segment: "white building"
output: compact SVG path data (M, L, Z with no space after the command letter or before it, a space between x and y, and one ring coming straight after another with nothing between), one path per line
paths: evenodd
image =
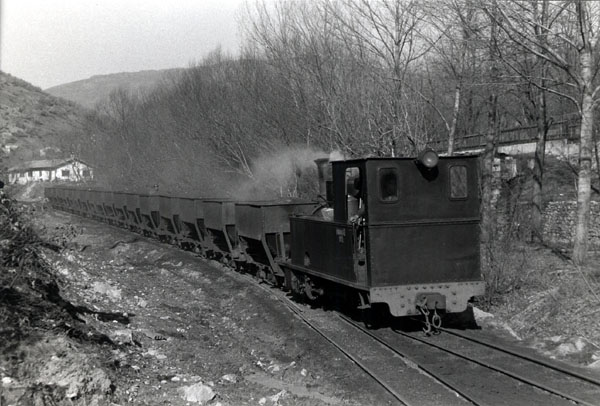
M73 158L70 159L62 159L40 160L26 162L20 165L8 169L8 180L9 184L25 184L35 181L52 181L59 180L76 182L86 180L91 180L93 176L92 168L85 163Z

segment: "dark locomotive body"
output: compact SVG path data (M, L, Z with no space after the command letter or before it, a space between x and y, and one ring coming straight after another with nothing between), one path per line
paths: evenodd
M310 216L291 217L292 245L291 263L285 265L295 282L289 286L312 296L327 290L334 283L351 288L361 293L364 304L385 303L393 316L404 316L417 313L417 303L449 312L463 312L470 297L483 294L484 286L480 273L479 232L479 205L478 162L476 157L441 158L435 167L428 168L415 159L395 158L373 158L331 162L332 177L327 180L328 169L320 172L325 175L321 182L330 183L328 200L332 202L333 213L325 212Z
M298 200L239 202L225 199L162 196L61 187L46 188L46 196L53 207L97 219L170 242L233 265L240 270L254 273L261 278L289 289L312 300L324 296L341 295L343 300L359 303L365 308L385 303L393 316L412 315L425 308L454 312L464 311L471 296L484 294L484 284L481 280L479 246L479 208L478 159L473 156L439 158L433 154L434 162L404 158L373 158L338 161L318 160L321 194L326 195L328 204L319 208L314 202Z

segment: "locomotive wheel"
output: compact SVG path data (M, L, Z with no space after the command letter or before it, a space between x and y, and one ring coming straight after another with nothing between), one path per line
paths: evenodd
M305 296L302 289L303 279L302 275L298 275L291 271L290 279L290 283L292 296L295 301L302 303L305 301Z
M306 297L311 303L319 303L321 298L324 296L324 289L319 286L312 280L306 275L304 278L302 291L303 290Z
M360 313L360 318L367 329L378 329L382 327L385 323L385 306L381 306L377 304L370 303L368 297L362 292L358 292L358 299L359 305L357 308Z
M234 260L235 270L240 273L245 273L246 271L246 261Z
M283 276L275 276L276 284L277 287L279 288L283 288L285 285L285 277Z
M361 310L361 314L362 320L364 324L367 329L377 329L381 328L385 326L385 316L384 312L385 308L382 306L373 306L370 308Z

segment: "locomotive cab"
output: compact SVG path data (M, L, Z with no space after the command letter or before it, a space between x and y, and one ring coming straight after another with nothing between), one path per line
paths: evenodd
M365 306L376 303L386 303L392 316L416 315L423 307L449 312L460 312L465 310L471 297L485 293L480 273L478 160L476 156L439 157L430 150L417 158L368 158L330 162L331 184L328 200L332 202L333 215L296 216L290 219L292 237L291 260L285 266L291 289L304 292L310 298L334 289L347 288L358 292ZM320 174L328 173L320 168Z

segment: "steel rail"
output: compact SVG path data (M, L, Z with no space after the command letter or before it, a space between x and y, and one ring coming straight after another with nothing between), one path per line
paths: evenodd
M273 292L273 290L261 283L253 277L242 274L236 272L236 275L248 280L256 286L271 294L279 301L283 304L297 317L304 323L337 349L345 356L354 363L368 375L379 384L394 397L404 405L410 406L410 402L386 383L385 383L383 379L379 378L377 373L363 363L356 357L344 349L318 327L302 314L303 310L298 305L287 298Z
M585 406L599 406L596 404L592 404L585 400L584 400L550 387L544 384L528 378L500 367L495 366L490 363L484 362L436 344L431 342L394 329L395 333L430 346L455 356L500 373L508 376L523 383L530 385L552 394Z
M339 318L372 338L382 345L411 363L412 364L432 378L440 383L448 389L456 393L471 403L479 406L480 404L476 401L444 379L440 377L428 368L421 365L415 361L408 355L390 345L384 340L374 334L361 325L355 322L343 314L337 313Z
M452 335L489 347L508 354L522 358L534 363L571 376L578 379L586 381L595 385L600 386L600 380L560 366L544 360L498 345L488 341L473 337L445 328L439 328L439 330Z

